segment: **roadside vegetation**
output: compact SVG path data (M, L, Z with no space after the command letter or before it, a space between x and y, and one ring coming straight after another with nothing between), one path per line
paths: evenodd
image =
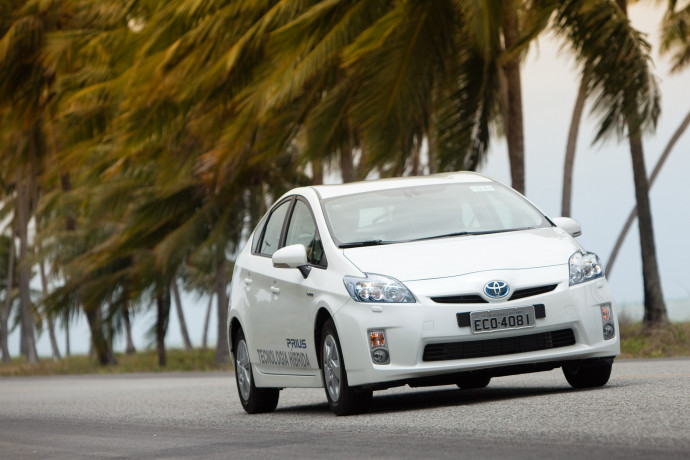
M25 357L19 357L5 363L0 363L0 377L19 376L62 375L91 374L117 374L146 372L227 371L232 370L232 364L224 364L220 365L215 362L214 351L207 349L193 349L189 350L177 349L168 349L167 354L167 361L166 366L159 366L157 352L153 350L140 351L134 354L114 354L118 364L113 366L102 366L95 360L87 355L72 355L58 360L40 359L38 363L28 363Z
M690 356L690 322L672 323L667 327L654 329L645 328L642 323L624 323L620 324L622 341L620 358L653 358Z

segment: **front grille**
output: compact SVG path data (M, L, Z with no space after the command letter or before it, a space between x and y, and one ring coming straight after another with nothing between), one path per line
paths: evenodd
M432 301L437 303L452 304L472 304L487 303L489 302L478 294L466 294L462 295L455 295L430 297ZM557 284L550 285L526 288L516 290L507 300L516 300L538 295L552 291L557 287Z
M528 288L520 289L515 291L512 295L509 300L515 300L524 298L534 296L552 291L557 287L557 283L552 285L550 285Z
M424 348L423 361L436 361L477 358L505 355L564 347L576 344L573 329L564 329L556 331L512 337L460 342L429 344Z

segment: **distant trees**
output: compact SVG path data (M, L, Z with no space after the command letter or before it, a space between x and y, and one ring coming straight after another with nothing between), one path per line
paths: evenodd
M19 243L15 262L8 252L5 298L11 308L15 265L25 356L34 361L33 317L55 320L84 313L91 331L93 353L102 364L114 364L113 339L129 331L132 319L148 308L157 312L151 329L161 365L166 364L165 341L172 299L178 299L177 285L208 295L216 300L218 325L216 359L220 364L228 361L226 319L232 258L271 200L293 186L323 181L324 170L338 169L344 182L363 178L372 171L387 176L476 168L485 154L493 131L507 136L513 186L524 191L524 147L520 66L530 44L547 29L558 33L583 66L586 95L596 98L595 108L601 117L601 134L652 127L658 113L658 99L649 61L649 47L612 0L473 2L362 1L148 0L10 0L0 3L0 190L4 215L10 216L9 232ZM47 291L32 299L28 289L34 265L39 268ZM424 145L429 148L426 166L421 159ZM0 340L7 329L0 320Z

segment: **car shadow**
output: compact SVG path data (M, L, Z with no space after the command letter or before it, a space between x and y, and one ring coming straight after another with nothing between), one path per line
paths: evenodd
M578 390L560 385L559 387L540 387L528 388L522 387L504 388L488 388L473 390L462 390L450 387L443 389L431 389L427 390L411 389L408 393L384 394L378 395L375 391L370 413L387 413L455 406L471 406L506 400L512 400L538 397L584 391L599 391L611 387ZM313 415L319 413L330 413L328 406L325 402L320 404L302 405L279 408L276 412L287 412L295 414L299 413Z

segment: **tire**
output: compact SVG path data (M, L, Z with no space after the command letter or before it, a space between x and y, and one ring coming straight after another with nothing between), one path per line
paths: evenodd
M333 321L329 319L323 326L320 341L320 361L323 380L326 394L331 411L337 415L350 415L367 412L371 408L372 396L372 390L353 389L348 385L347 374L342 356L342 351Z
M587 360L574 363L566 364L562 367L565 378L572 387L580 389L585 388L592 388L604 386L609 380L612 369L612 361L608 360Z
M246 341L243 331L240 329L237 334L234 343L233 363L234 365L237 388L240 401L245 411L250 414L264 413L273 412L277 407L279 396L279 389L271 388L257 388L254 383L250 358Z
M490 376L480 375L468 375L457 382L457 386L461 389L465 390L474 389L479 389L484 388L490 384L491 378Z

